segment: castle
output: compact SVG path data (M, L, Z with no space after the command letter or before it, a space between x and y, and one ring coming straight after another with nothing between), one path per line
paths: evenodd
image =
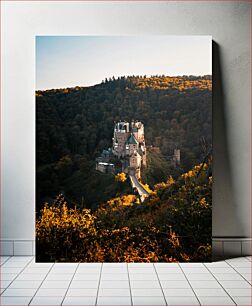
M131 123L125 122L119 122L115 124L114 130L113 145L112 149L113 155L122 160L122 170L127 173L131 174L135 174L138 179L141 175L141 168L146 165L146 150L144 134L144 125L139 121L132 121Z
M127 122L125 121L121 121L116 123L115 122L113 137L113 141L112 148L107 150L103 150L101 157L96 159L96 170L103 172L113 172L115 169L114 163L110 162L114 159L118 159L121 163L121 171L136 176L139 180L141 176L141 169L146 166L146 149L144 133L144 126L142 122L138 121Z
M131 176L135 176L139 180L141 177L141 172L143 168L147 165L146 156L147 152L146 148L144 132L144 126L142 122L138 121L131 121L130 123L125 121L120 121L115 123L114 128L112 141L112 147L107 150L104 149L100 157L96 158L96 170L105 173L112 173L125 172ZM180 150L176 148L172 156L167 156L169 163L175 168L180 167ZM148 148L149 152L153 151L159 153L161 148L149 146Z

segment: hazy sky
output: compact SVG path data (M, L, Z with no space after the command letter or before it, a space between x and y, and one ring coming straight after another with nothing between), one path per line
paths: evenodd
M185 75L199 75L212 74L211 36L158 36L36 36L36 89L45 89L92 85L100 83L106 78L112 77L134 75L151 75L162 74L170 76Z

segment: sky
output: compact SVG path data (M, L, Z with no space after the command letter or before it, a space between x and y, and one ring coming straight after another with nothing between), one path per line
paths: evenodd
M89 86L101 83L106 78L122 76L139 75L165 75L169 76L190 75L201 75L212 74L212 55L211 36L167 36L162 35L158 36L36 36L36 90L42 90L56 88L62 88L80 86Z

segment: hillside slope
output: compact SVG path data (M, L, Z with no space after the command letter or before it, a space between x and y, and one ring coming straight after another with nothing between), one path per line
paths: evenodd
M68 197L70 203L82 203L86 207L92 207L118 193L118 188L114 186L114 181L108 178L100 180L100 175L94 171L94 160L104 148L111 146L114 121L123 120L129 121L133 119L141 120L145 126L146 145L160 148L160 155L144 175L145 181L151 185L163 180L169 175L179 175L176 172L172 173L166 162L167 157L172 156L174 148L179 148L181 152L181 168L179 172L186 171L196 164L201 162L212 143L211 84L211 76L197 77L193 76L171 77L162 76L144 77L134 76L107 80L97 85L85 88L80 87L63 89L56 89L36 92L36 188L38 209L44 198L53 197L62 192ZM99 184L104 188L100 190L104 196L96 192ZM160 168L164 168L161 175L157 175ZM106 194L102 191L111 190Z

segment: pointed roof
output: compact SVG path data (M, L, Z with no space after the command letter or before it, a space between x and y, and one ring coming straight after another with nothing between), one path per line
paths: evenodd
M131 132L131 134L126 143L127 144L138 144L138 142L133 134Z

